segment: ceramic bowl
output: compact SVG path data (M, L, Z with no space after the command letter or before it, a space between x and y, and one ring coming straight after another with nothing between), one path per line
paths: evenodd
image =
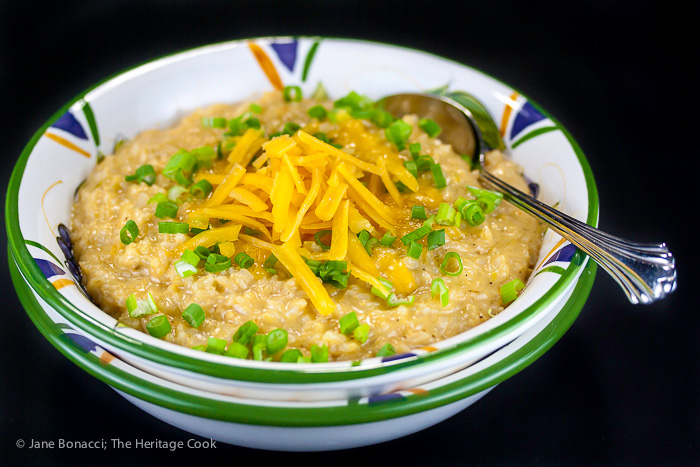
M328 384L328 393L312 396L330 399L369 394L433 379L466 367L515 339L565 303L581 275L585 262L574 246L549 230L545 235L536 268L521 295L506 310L481 325L446 340L393 357L320 364L292 364L247 361L194 351L118 325L116 321L94 305L80 288L74 259L59 248L59 224L68 224L75 190L95 165L97 152L110 153L115 142L149 128L163 127L196 108L218 102L234 102L286 84L299 85L308 95L321 81L333 98L355 90L374 98L397 92L438 92L479 107L493 116L496 125L482 129L486 138L496 140L500 134L509 155L525 169L525 174L539 190L540 199L593 226L598 222L597 194L590 168L577 144L560 124L521 93L473 68L422 52L381 44L351 40L308 38L262 38L208 46L162 58L117 75L80 94L56 113L33 137L15 167L8 190L6 220L10 250L23 276L36 294L69 323L105 349L136 366L176 382L204 389L214 386L231 388L229 394L254 391L272 398L285 397L290 385L303 392L310 386ZM213 68L217 73L200 73Z
M549 315L508 344L469 368L426 384L376 396L330 401L303 402L295 401L267 401L229 396L190 388L145 372L114 356L95 342L76 331L66 320L41 301L26 283L11 258L12 277L24 308L37 327L52 344L73 362L109 385L131 402L159 419L197 435L227 443L262 449L290 451L318 451L350 448L383 442L413 433L435 424L463 410L477 401L499 383L525 368L553 345L572 324L589 294L597 266L592 262L587 265L571 296L560 312Z

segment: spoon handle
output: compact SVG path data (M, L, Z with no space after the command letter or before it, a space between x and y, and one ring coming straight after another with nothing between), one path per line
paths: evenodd
M660 244L644 244L631 242L605 233L554 209L504 182L482 168L480 175L481 181L503 193L506 200L517 207L535 216L592 258L615 279L625 292L630 302L647 304L662 298L676 288L675 259L664 243Z

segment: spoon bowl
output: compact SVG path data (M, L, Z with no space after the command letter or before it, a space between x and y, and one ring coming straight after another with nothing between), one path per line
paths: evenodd
M379 102L382 107L397 118L407 114L414 114L420 117L433 119L442 129L440 136L443 142L450 144L457 153L469 156L475 162L474 167L479 170L479 180L485 186L503 193L504 199L524 211L536 217L588 255L610 274L623 289L631 303L649 304L664 297L676 288L675 259L665 244L644 244L632 242L600 231L545 204L504 182L485 169L485 154L490 149L484 143L480 129L472 113L466 108L448 97L425 94L404 93L383 97Z

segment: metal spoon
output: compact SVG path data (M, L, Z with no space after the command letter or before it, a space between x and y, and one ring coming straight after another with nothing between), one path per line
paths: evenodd
M535 216L592 258L617 281L633 304L647 304L664 297L676 288L675 260L665 244L643 244L631 242L605 233L554 209L504 182L485 169L485 154L490 148L486 147L479 128L471 112L463 106L447 97L422 94L397 94L380 99L380 105L397 118L410 113L435 120L442 127L441 140L451 145L458 154L466 154L478 157L479 181L487 187L502 192L506 200L522 210Z

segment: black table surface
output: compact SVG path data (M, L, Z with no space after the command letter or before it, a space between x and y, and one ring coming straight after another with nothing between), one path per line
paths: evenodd
M700 465L700 321L692 290L699 274L693 272L691 239L697 238L692 175L699 168L696 141L697 74L691 71L696 55L697 8L671 2L571 1L564 5L518 2L305 1L269 2L239 1L0 2L0 138L3 190L21 150L41 124L74 95L107 76L156 57L208 43L266 35L315 35L359 38L398 44L434 53L474 66L518 88L557 118L575 137L590 161L600 193L600 228L637 241L667 242L678 259L679 290L659 304L631 306L613 280L600 269L590 297L575 324L554 347L526 369L501 384L474 406L429 429L388 443L341 452L295 454L267 452L220 444L213 450L31 450L16 446L17 439L47 441L123 438L186 441L194 436L149 416L65 358L44 339L25 314L15 294L3 251L3 305L0 329L0 465L146 464L160 462L270 462L295 460L309 464L492 465L571 464Z

